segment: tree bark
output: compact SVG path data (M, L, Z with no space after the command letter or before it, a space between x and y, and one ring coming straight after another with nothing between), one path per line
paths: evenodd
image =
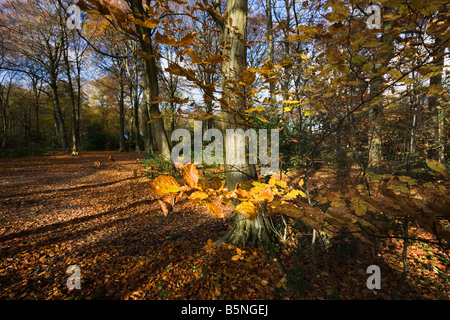
M429 106L432 113L433 125L431 137L435 139L431 143L437 147L437 153L436 157L439 162L444 162L445 158L445 141L446 139L444 135L445 121L445 115L443 105L443 99L441 95L435 94L430 97L429 102ZM441 47L443 48L437 50L434 58L435 60L434 64L442 68L440 72L436 75L430 78L430 86L435 85L443 85L443 79L442 74L444 66L444 61L445 47ZM440 45L442 39L438 38L435 41L437 45Z
M378 112L378 108L374 107L369 109L369 141L368 168L377 170L380 167L382 159L382 151L381 132L381 128L379 116ZM377 86L371 86L371 93L372 89L376 90Z
M149 110L149 116L154 120L150 125L150 132L160 154L170 158L170 146L159 107L156 96L157 97L159 93L159 87L157 73L156 60L151 40L146 42L142 39L145 34L150 40L152 37L152 30L141 26L137 26L137 30L140 35L140 44L143 51L152 57L148 59L144 59L144 66L142 75L143 79L144 109ZM145 17L145 13L141 0L127 0L134 14L136 14L137 18ZM146 153L150 153L150 147L147 134L146 149Z
M66 42L68 42L68 36L66 32L61 32L61 38L63 55L63 59L65 64L67 79L69 87L69 95L71 103L72 109L72 153L73 155L77 154L79 142L78 144L77 127L77 112L76 108L77 106L77 102L75 97L73 83L72 81L71 68L68 55L69 55L68 50L69 50L68 43L66 47Z
M124 100L124 90L123 67L119 65L118 83L119 81L119 135L120 133L119 140L119 152L125 152L125 139L124 135L125 121Z
M138 87L136 84L135 88L132 93L133 101L133 111L134 111L133 115L134 119L135 139L135 152L138 153L140 152L140 134L139 113L139 104Z
M381 117L381 109L382 101L369 109L369 130L368 135L369 139L368 143L369 147L367 168L374 170L378 170L380 168L382 161L382 154ZM378 75L370 82L370 99L378 97L380 88L383 82L383 78L382 75ZM388 64L392 55L391 53L386 53L381 57L381 61L373 66L374 73L379 73L382 68ZM393 41L388 35L383 35L380 42L393 46ZM393 21L384 21L383 25L387 31L390 29ZM394 9L387 7L383 10L387 13L392 13Z
M266 6L267 28L268 48L267 59L272 63L274 63L274 37L273 33L272 10L272 5L271 0L266 0ZM275 107L275 84L271 81L269 84L270 99L270 103L271 107Z
M53 108L54 113L55 123L57 134L61 144L61 148L66 151L67 147L67 137L65 127L64 119L61 110L58 92L57 80L55 75L51 75L51 83L50 85L52 90Z
M223 90L224 94L222 108L219 121L223 133L225 144L225 153L234 152L235 142L227 140L225 133L227 129L234 129L238 127L239 123L236 116L245 109L246 102L242 86L239 83L242 77L242 73L246 67L246 51L247 21L248 5L247 0L228 0L226 8L228 16L224 23L222 31L222 52L226 58L222 64L223 84ZM266 221L266 217L263 211L259 210L256 220L248 220L239 213L235 213L234 223L231 229L226 232L218 242L218 244L226 243L230 243L234 245L259 245L268 250L272 239L271 230ZM227 163L224 165L228 190L234 190L237 183L241 183L252 180L257 180L256 168L254 164L250 164L247 157L245 163L237 165ZM237 112L230 112L231 108ZM239 202L232 203L236 206Z

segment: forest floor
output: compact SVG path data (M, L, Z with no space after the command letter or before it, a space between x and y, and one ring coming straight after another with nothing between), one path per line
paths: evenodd
M140 160L143 154L110 152L82 152L80 157L65 155L0 159L0 299L236 299L425 299L448 299L450 294L449 259L439 249L423 242L410 242L408 253L409 274L397 289L402 273L402 240L379 241L376 247L349 239L343 239L330 248L317 250L316 277L312 285L313 266L310 242L310 235L292 225L286 231L286 240L279 245L280 255L277 261L267 257L259 248L242 248L226 245L216 248L211 244L232 224L232 207L222 208L226 214L224 219L215 218L203 208L185 202L177 203L173 212L164 217L149 187L150 179L141 173L144 167ZM365 271L369 265L379 265L381 272L381 290L369 290L365 284L369 276ZM68 290L66 269L72 264L80 267L81 289ZM315 175L315 183L331 183L332 172L324 169ZM411 237L429 237L412 226Z

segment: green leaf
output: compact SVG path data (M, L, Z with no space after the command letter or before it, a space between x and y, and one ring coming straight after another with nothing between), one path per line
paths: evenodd
M351 206L352 208L358 216L364 216L367 210L367 206L358 198L354 198L351 202Z
M393 187L389 187L396 191L399 191L406 194L410 194L408 193L410 192L408 188L404 186L391 186Z
M360 64L365 62L366 60L366 58L364 56L356 55L352 57L351 60L352 63Z
M376 47L380 45L380 42L372 41L367 42L363 43L362 47L369 48L371 48Z
M439 172L437 173L445 174L446 170L445 166L443 164L436 160L430 159L426 159L426 163L428 167L434 171Z
M443 89L442 85L438 84L434 84L429 86L429 92L434 94L438 94L442 93L444 89Z
M391 74L394 80L399 79L401 76L402 78L402 73L399 71L395 69L390 69L388 73Z
M383 178L383 176L382 175L369 172L368 175L369 175L371 179L375 180L379 180Z

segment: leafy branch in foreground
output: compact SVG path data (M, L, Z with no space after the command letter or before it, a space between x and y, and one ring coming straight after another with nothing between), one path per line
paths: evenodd
M152 191L159 195L158 201L165 216L172 212L177 201L187 198L191 203L200 206L205 205L211 214L220 218L224 218L224 213L216 206L216 200L226 204L233 200L237 203L235 211L241 213L246 219L255 220L260 209L268 216L285 215L303 223L314 230L325 233L331 237L337 234L343 229L356 233L366 230L374 234L384 234L389 230L386 224L371 222L373 215L381 215L399 218L407 218L418 223L421 227L439 240L444 239L450 243L450 231L442 221L450 217L450 197L447 179L449 175L444 165L434 160L426 160L433 175L442 176L446 179L419 185L416 180L407 176L380 175L370 174L366 189L362 185L350 186L345 194L327 188L323 190L315 190L310 204L300 182L297 188L290 187L285 181L276 179L275 175L266 183L251 181L236 184L235 190L227 191L222 181L217 177L209 180L200 178L199 173L194 164L188 164L183 171L184 183L180 183L172 176L158 176L150 184Z

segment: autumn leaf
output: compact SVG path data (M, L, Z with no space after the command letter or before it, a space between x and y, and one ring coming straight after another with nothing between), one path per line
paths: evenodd
M393 79L396 80L400 78L401 76L402 78L402 73L399 71L395 69L390 69L388 73L392 75Z
M255 220L257 216L257 209L253 203L251 202L246 201L242 202L236 206L235 210L240 213L245 217L250 220Z
M215 216L219 218L224 218L224 213L219 209L217 207L214 203L208 202L206 202L206 206L210 212L211 213Z
M183 171L183 175L184 179L189 186L192 187L197 187L199 178L198 170L196 168L194 164L191 163L187 165L186 166Z
M218 178L216 177L212 179L207 181L206 186L206 187L211 189L215 191L219 191L223 189L224 183Z
M265 119L258 116L255 116L257 119L264 123L269 123L269 121Z
M365 215L366 211L367 211L367 207L360 198L353 198L351 202L351 207L359 217Z
M216 242L212 241L214 240L208 239L207 243L204 247L204 250L209 254L210 254L214 253L217 248Z
M352 222L353 218L353 217L349 208L345 205L341 205L336 207L331 207L328 209L328 213L334 218L335 218L340 222L347 223Z
M347 18L349 14L349 10L343 1L337 0L330 0L326 2L325 8L327 8L332 7L332 11L326 14L325 16L328 21L332 23L334 22L338 22L343 21Z
M155 57L155 55L152 55L145 52L141 50L137 49L136 48L135 53L141 57L146 60L149 60Z
M241 259L241 255L237 254L232 256L231 260L236 261L240 259Z
M248 85L250 85L255 81L256 77L255 72L252 71L248 69L242 72L242 80Z
M180 186L173 176L166 176L160 175L162 176L158 176L151 182L150 186L151 190L157 194L161 195L165 195L171 193L176 193L180 191Z
M287 193L286 196L287 200L290 200L297 197L299 195L300 195L304 198L308 198L307 197L306 193L300 190L296 189L294 189Z
M183 37L182 38L181 40L177 42L177 45L181 47L185 47L190 45L194 42L195 38L195 33L193 32L191 32L189 33Z
M202 191L194 191L188 198L194 203L198 203L208 198L208 194Z
M428 87L429 92L433 94L441 94L444 90L443 86L439 84L433 84Z
M430 159L426 159L426 163L428 167L434 171L439 172L437 173L445 174L446 170L445 166L440 162L436 160Z
M255 108L251 108L243 111L246 113L261 112L265 111L264 110L264 107L260 105L259 106Z
M144 19L143 20L130 16L129 19L135 24L150 29L158 27L159 23L159 20L154 18L150 18Z
M174 206L175 202L175 195L170 195L172 196L165 196L157 200L164 214L164 216L166 216L173 211Z
M164 34L159 34L161 33L157 32L154 37L154 40L159 43L165 44L171 46L175 46L178 44L173 36L169 36Z
M266 185L262 187L261 186L255 187L250 190L250 193L255 201L262 202L271 202L274 198L274 192L271 187L270 185Z

